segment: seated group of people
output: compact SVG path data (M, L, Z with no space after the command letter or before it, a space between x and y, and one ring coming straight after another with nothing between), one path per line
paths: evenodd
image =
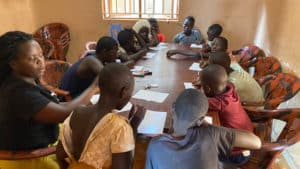
M148 21L139 21L130 29L126 29L120 32L118 36L119 43L110 37L101 37L97 43L95 51L88 52L86 56L75 63L65 74L61 83L61 88L71 92L73 100L69 102L60 102L59 98L41 85L39 80L45 68L43 54L41 48L31 35L20 31L8 32L0 36L0 150L14 151L34 150L47 147L58 141L56 155L52 155L28 160L0 160L0 168L6 169L33 168L53 169L62 168L128 169L133 167L134 148L137 129L145 114L145 107L134 105L127 116L117 113L131 98L134 86L134 79L128 67L148 52L148 47L157 45L161 41L165 41L164 35L159 33L158 23L154 18ZM153 138L148 147L145 169L190 169L194 168L205 169L218 169L219 162L242 165L252 156L252 150L261 148L261 140L253 134L253 126L248 116L241 105L241 101L254 101L263 100L262 90L255 80L235 62L231 61L230 56L227 51L228 43L226 38L220 36L223 28L217 24L210 26L207 32L208 39L206 43L199 30L194 30L195 18L187 17L184 22L184 30L174 37L174 43L187 44L195 43L202 44L205 48L205 52L194 52L187 50L168 51L167 56L171 58L175 54L182 54L199 58L202 69L195 83L196 89L187 89L180 93L172 106L173 124L173 132ZM207 123L204 118L208 111L219 112L221 127L214 126ZM86 106L89 102L90 97L100 88L101 96L97 104ZM123 64L114 63L119 58ZM59 123L63 123L59 132Z

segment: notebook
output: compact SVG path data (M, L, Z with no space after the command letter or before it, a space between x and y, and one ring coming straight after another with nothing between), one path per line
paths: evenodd
M138 133L143 134L154 135L158 134L162 134L163 132L164 127L167 115L167 112L161 112L149 110L147 110L145 116L143 120L139 126L138 129Z

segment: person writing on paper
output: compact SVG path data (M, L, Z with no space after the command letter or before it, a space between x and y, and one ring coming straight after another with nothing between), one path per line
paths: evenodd
M261 146L261 142L259 138L250 132L245 131L214 126L205 122L204 118L208 110L208 102L206 96L201 92L195 89L187 89L180 93L173 105L173 126L174 132L171 134L165 134L152 139L148 146L145 169L218 169L218 165L219 159L227 159L234 147L249 149L259 149Z
M63 122L72 111L79 105L88 103L89 99L92 95L97 83L91 85L77 98L70 102L60 103L56 96L40 84L39 80L45 69L44 57L40 45L34 40L32 35L19 31L11 31L0 36L0 125L0 151L6 150L5 154L18 154L18 151L23 151L33 152L37 155L41 153L40 149L44 149L57 141L58 135L58 123ZM52 169L59 168L54 155L21 160L0 160L0 168L5 169L31 169L35 168Z
M159 40L158 39L156 30L152 29L151 30L151 25L148 20L138 20L132 28L137 34L141 37L148 47L152 46L157 46L159 44Z
M118 52L118 56L122 62L135 62L137 61L144 56L145 56L148 50L146 45L142 38L132 29L127 29L120 31L118 35L119 47ZM140 42L140 46L142 46L142 48L138 49L135 44L135 37Z
M59 88L70 92L72 98L75 98L81 94L93 81L98 74L102 70L103 66L109 63L115 62L117 58L118 44L114 39L110 37L104 36L99 39L96 46L96 50L88 52L86 56L75 63L65 72L60 83ZM131 65L125 61L124 64Z
M134 79L130 71L126 66L114 63L110 63L104 67L99 76L99 88L101 88L101 97L96 105L82 107L78 107L64 122L60 135L60 141L58 147L57 155L62 169L69 166L70 169L78 167L92 169L131 169L133 165L133 153L135 146L134 134L136 133L138 126L144 117L146 110L142 107L134 105L128 118L116 112L127 104L131 98L134 86ZM70 164L66 163L65 158L69 158Z
M209 106L209 111L215 112L219 114L221 125L228 128L232 128L237 129L246 130L253 133L253 126L250 119L240 103L240 99L237 93L236 93L234 85L228 81L227 76L227 72L222 66L214 64L210 64L201 71L199 76L201 88L204 92L208 98ZM231 154L228 159L229 162L239 165L243 164L249 160L251 156L250 151L234 150Z
M198 44L202 44L205 42L204 39L201 34L200 30L194 29L193 30L195 23L195 18L192 16L187 16L184 20L183 27L183 31L179 33L174 37L173 42L179 44L185 45L189 45L193 43Z
M156 32L157 39L158 37L159 42L166 42L166 38L164 34L160 32L160 31L157 19L153 18L149 18L148 21L150 23L151 27L151 31L153 36L154 36Z
M209 55L211 53L218 52L226 52L228 48L228 40L226 38L222 37L215 37L212 43L211 50L210 48L210 53L208 53L202 52L197 52L190 50L179 50L177 49L173 50L169 50L167 53L167 57L170 58L174 55L179 54L191 57L193 57L201 59L205 58L207 59Z
M234 84L236 91L238 94L240 98L241 102L263 102L264 100L263 90L262 89L253 77L241 68L238 63L234 62L232 64L228 53L226 52L214 52L216 53L211 53L209 58L207 61L205 60L200 61L200 66L201 64L202 68L205 67L210 64L216 64L222 66L226 70L228 77L228 81Z

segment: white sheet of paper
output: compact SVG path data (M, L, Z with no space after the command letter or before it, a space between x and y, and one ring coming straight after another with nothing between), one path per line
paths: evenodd
M155 53L147 53L146 56L143 57L146 59L152 59L155 55Z
M213 118L210 116L205 116L204 120L210 124L213 124Z
M132 107L133 106L131 102L129 102L120 110L117 111L120 112L130 111Z
M194 44L191 44L190 48L203 48L203 45L199 44L201 45Z
M90 101L93 105L97 103L100 97L100 94L96 94L92 96L90 100Z
M203 69L200 68L200 64L195 62L189 67L189 70L196 71L200 71Z
M169 94L167 93L156 92L148 90L139 90L132 98L145 100L148 101L152 101L156 102L161 103L166 99Z
M134 66L134 68L130 70L133 72L141 71L145 68L142 66Z
M164 127L167 115L167 112L160 112L149 110L147 110L145 116L143 120L139 126L138 129L138 133L145 134L162 134L163 132Z
M195 88L191 82L184 82L184 85L185 89L194 89Z

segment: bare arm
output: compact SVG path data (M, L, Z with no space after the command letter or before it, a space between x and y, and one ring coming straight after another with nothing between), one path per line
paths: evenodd
M133 167L133 153L131 150L130 152L118 153L116 153L112 154L112 167L110 168L115 169L132 169Z
M188 56L194 57L201 58L202 54L203 53L198 52L195 52L190 50L169 50L167 53L167 57L171 57L172 55L179 54L183 55Z
M142 57L146 55L147 51L148 50L144 48L144 49L139 50L137 53L130 55L124 53L120 55L120 58L122 62L132 61L136 61L140 59Z
M152 37L150 46L157 46L159 44L159 40L157 36L157 32L155 30L151 30L151 33Z
M234 142L234 147L249 149L260 149L261 147L261 141L257 136L252 133L245 131L239 130L235 130L236 138Z
M83 104L88 104L90 98L95 92L98 80L98 78L96 78L91 86L84 91L80 96L73 100L72 101L59 104L52 102L48 103L42 110L36 113L33 117L34 120L45 123L56 123L63 122L76 107Z

